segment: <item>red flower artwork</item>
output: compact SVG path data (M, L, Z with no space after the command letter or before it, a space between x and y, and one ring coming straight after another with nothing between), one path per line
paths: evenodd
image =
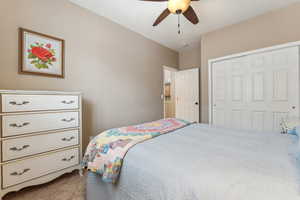
M34 55L43 61L47 61L49 59L53 57L53 55L46 49L42 47L33 47L31 50L32 54Z
M48 69L51 64L57 60L55 56L55 52L54 49L51 49L52 45L51 44L47 44L45 45L37 42L33 45L30 45L30 47L32 48L28 49L28 59L32 59L31 64L33 64L36 68L41 69Z

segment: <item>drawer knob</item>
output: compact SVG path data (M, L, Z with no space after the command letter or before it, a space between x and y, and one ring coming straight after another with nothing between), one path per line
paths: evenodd
M31 103L28 101L24 101L20 103L19 103L15 101L10 101L9 104L14 105L20 106L21 105L25 105Z
M15 124L17 123L10 124L10 127L19 128L21 128L30 124L29 122L25 122L22 124Z
M31 170L28 168L27 168L25 169L21 172L15 172L9 174L12 176L20 176L29 171Z
M61 120L64 122L71 122L75 120L75 118L73 118L67 119L65 118Z
M70 141L76 138L73 136L69 138L62 138L62 141Z
M62 161L69 162L75 158L75 156L71 156L70 158L63 158Z
M60 103L67 104L73 104L75 102L72 100L68 101L64 100Z
M25 149L30 147L30 145L25 145L19 148L17 147L13 147L9 149L12 151L21 151Z

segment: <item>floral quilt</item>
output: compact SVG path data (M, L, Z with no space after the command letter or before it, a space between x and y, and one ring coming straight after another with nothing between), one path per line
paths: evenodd
M153 138L170 132L186 126L190 124L189 122L182 120L173 118L169 118L142 124L119 128L112 129L105 131L97 136L90 142L88 146L82 162L83 167L91 171L102 175L102 180L109 183L116 183L118 179L122 165L123 160L128 150L135 145L142 142Z

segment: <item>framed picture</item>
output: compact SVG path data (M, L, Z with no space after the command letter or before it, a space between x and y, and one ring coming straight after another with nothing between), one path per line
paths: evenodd
M21 28L19 30L20 43L19 52L19 74L27 74L45 76L53 77L64 78L64 40L55 37L25 29Z

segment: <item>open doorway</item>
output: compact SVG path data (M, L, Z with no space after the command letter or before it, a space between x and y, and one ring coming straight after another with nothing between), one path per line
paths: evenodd
M178 70L174 68L164 66L163 69L164 79L163 84L163 94L162 96L164 108L164 118L177 118L186 120L192 122L200 122L200 118L199 87L199 68L195 68L187 70Z
M164 81L163 92L164 110L164 118L175 118L176 114L176 110L175 93L175 73L178 71L174 68L165 66L163 67Z

